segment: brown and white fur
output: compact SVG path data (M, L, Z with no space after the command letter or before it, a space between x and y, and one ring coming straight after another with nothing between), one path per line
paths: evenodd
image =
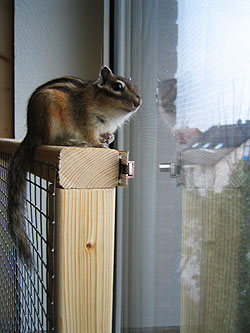
M26 185L26 174L34 159L34 153L37 146L42 145L76 145L94 147L104 147L104 143L111 143L114 139L113 132L134 114L141 104L141 99L132 81L119 76L115 76L107 66L100 69L99 78L95 81L84 81L75 77L62 77L43 84L34 91L29 100L27 110L27 133L10 162L8 177L8 229L17 249L19 257L27 264L31 264L32 258L25 230L24 214Z

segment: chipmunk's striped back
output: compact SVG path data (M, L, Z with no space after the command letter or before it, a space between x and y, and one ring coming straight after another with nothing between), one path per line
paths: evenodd
M35 150L38 145L46 144L61 145L77 145L95 147L103 147L105 143L111 143L114 138L113 132L129 118L140 107L141 99L135 87L131 81L121 77L115 77L109 68L103 67L100 72L99 77L96 81L84 81L76 77L62 77L43 84L34 91L29 99L27 111L27 133L19 148L14 155L10 165L8 177L8 228L18 250L19 256L27 263L31 263L31 255L25 231L24 216L24 209L26 182L26 173L33 160Z

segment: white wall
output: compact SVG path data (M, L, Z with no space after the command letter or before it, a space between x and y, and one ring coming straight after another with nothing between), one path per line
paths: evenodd
M26 132L26 108L29 97L34 89L39 85L44 82L59 76L70 75L78 76L84 79L95 79L97 76L102 63L103 29L103 0L19 0L15 2L15 138L23 138Z

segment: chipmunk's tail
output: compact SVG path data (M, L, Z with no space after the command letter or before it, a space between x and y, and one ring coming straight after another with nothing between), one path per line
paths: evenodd
M32 141L27 134L12 158L9 165L7 187L8 185L8 208L7 212L8 220L8 229L12 239L16 247L18 255L28 266L31 266L33 260L25 229L25 223L24 216L25 206L26 184L26 175L30 165L34 158L34 152L36 147L38 143Z

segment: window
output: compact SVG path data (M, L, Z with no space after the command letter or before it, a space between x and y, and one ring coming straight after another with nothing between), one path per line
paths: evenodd
M227 132L234 136L233 142L247 141L248 132L236 126L239 118L245 125L249 118L250 48L248 33L250 29L250 2L245 0L224 1L162 0L157 1L146 0L142 1L118 1L115 6L116 71L133 79L139 87L142 95L143 105L133 121L119 133L118 148L129 150L131 159L135 161L135 178L127 190L118 192L116 277L116 303L115 331L132 332L155 332L160 328L162 332L200 332L207 330L230 332L245 332L249 326L249 265L248 255L250 246L249 241L241 237L241 230L249 234L249 218L247 214L249 205L249 165L238 159L238 146L224 145L223 136L228 139ZM175 161L182 171L173 179L166 173L159 173L158 163Z

